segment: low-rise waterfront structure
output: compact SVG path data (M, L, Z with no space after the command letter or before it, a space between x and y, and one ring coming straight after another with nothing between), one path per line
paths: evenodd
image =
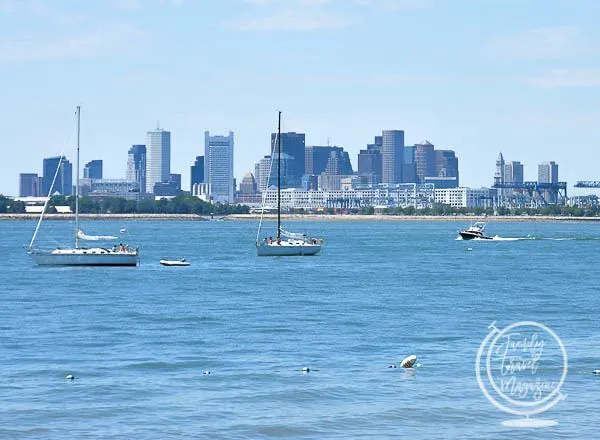
M488 188L481 188L477 189L473 188L461 187L459 188L447 188L435 189L435 203L447 205L456 208L485 208L492 207L495 190Z

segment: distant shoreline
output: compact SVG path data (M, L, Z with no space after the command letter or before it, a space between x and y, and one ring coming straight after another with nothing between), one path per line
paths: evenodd
M433 215L382 215L318 214L282 214L282 219L293 221L450 221L471 222L484 218L480 216L468 215L437 216ZM80 214L80 219L91 220L143 220L158 221L169 220L192 221L210 221L211 217L207 215L185 214L141 214ZM600 217L538 216L486 216L484 221L513 222L600 222ZM215 215L213 220L256 220L260 219L260 214L232 214L223 216ZM0 214L0 220L39 220L39 214ZM44 216L44 220L74 220L74 214L48 214ZM273 221L277 218L276 214L265 214L264 219Z

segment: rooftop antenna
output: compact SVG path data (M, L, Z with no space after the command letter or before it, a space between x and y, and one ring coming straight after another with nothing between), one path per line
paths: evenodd
M157 130L161 130L160 129L159 119L157 119L157 127L156 125L157 129Z
M327 145L329 148L330 144L330 139L328 136L327 141Z

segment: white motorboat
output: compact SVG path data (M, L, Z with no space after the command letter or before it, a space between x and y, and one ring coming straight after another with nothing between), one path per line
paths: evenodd
M271 237L260 239L261 228L265 209L266 190L264 193L260 219L256 241L257 256L303 256L316 255L321 251L323 244L323 239L314 237L309 237L305 234L295 233L284 231L281 224L281 111L279 111L278 124L278 129L276 141L277 145L277 232L275 238ZM269 178L271 174L271 170L269 170ZM272 168L273 159L271 165Z
M71 248L41 249L35 248L34 244L42 222L50 197L48 196L30 243L28 247L28 253L36 265L49 266L137 266L139 262L139 250L123 244L111 248L97 247L86 248L80 246L80 240L112 240L118 238L113 236L96 236L84 234L79 227L79 161L80 139L80 106L77 106L77 145L75 211L75 227L74 234L75 246ZM48 192L51 194L62 162L62 154Z
M493 237L488 236L484 234L484 230L486 225L485 223L480 221L481 222L476 222L464 231L460 231L459 234L463 240L478 239L492 239Z

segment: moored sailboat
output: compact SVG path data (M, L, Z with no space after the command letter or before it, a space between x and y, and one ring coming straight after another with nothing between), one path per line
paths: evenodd
M314 237L309 237L305 234L294 233L283 230L281 222L281 110L278 117L278 129L276 142L277 146L277 232L275 238L271 236L260 239L261 228L263 219L265 202L265 198L263 195L263 200L261 214L256 242L257 256L296 256L315 255L319 253L323 245L323 239ZM269 178L271 173L269 169Z
M62 155L58 165L49 192L48 196L27 251L30 256L37 265L52 266L136 266L139 262L139 250L122 244L114 246L110 249L99 247L86 248L80 246L80 240L105 240L117 238L113 236L92 236L84 234L79 227L79 162L80 140L80 106L77 106L77 158L76 162L77 172L75 203L75 228L74 232L75 246L71 248L41 249L34 247L35 240L42 222L62 160Z

